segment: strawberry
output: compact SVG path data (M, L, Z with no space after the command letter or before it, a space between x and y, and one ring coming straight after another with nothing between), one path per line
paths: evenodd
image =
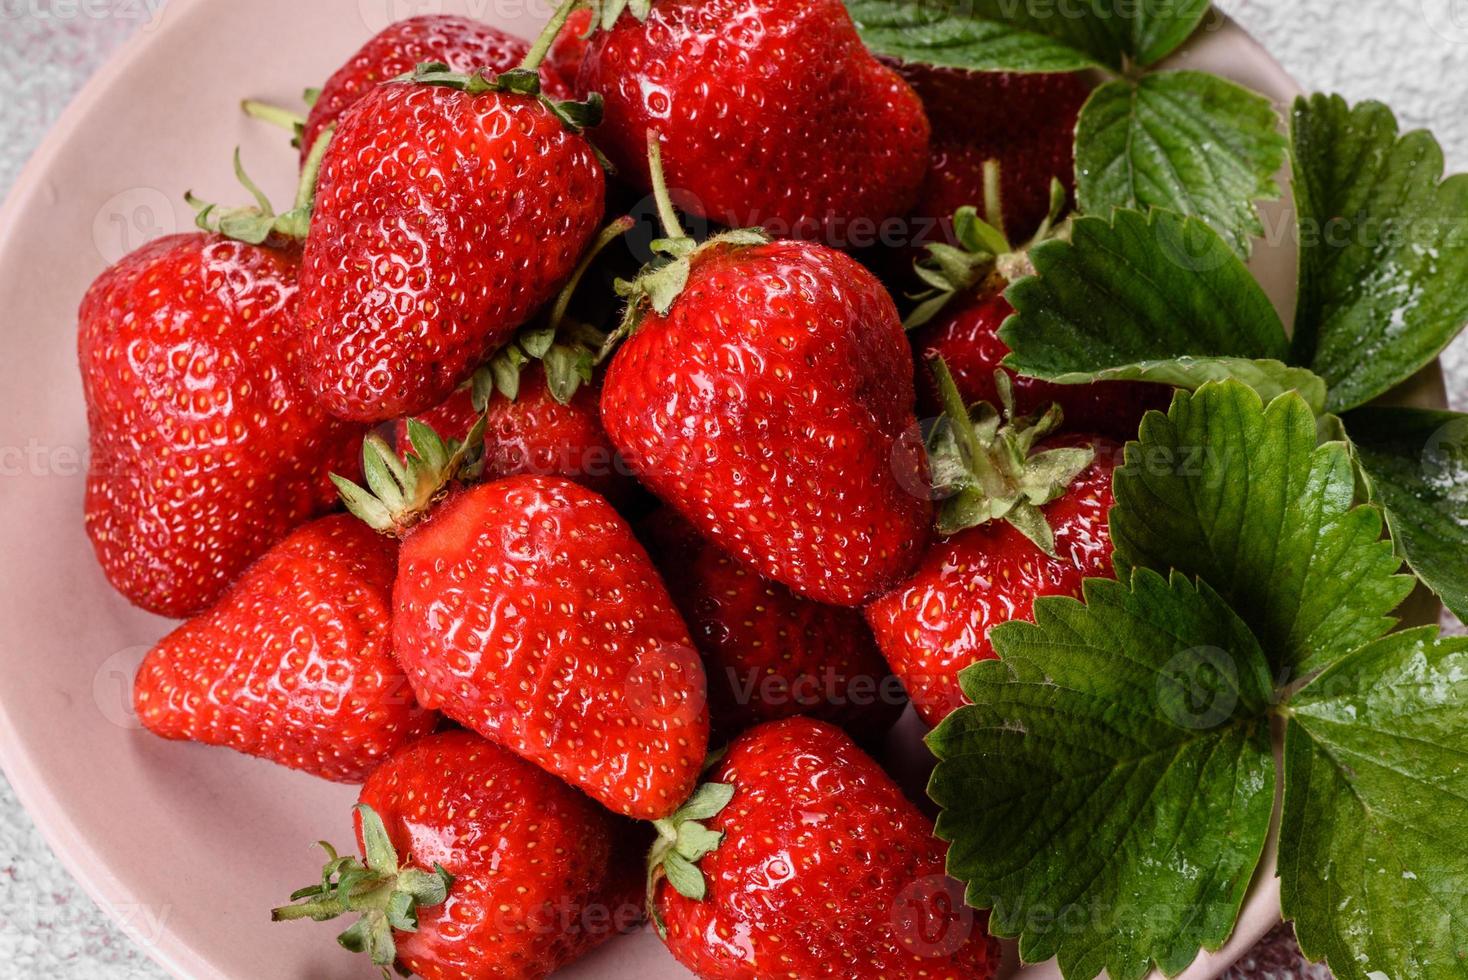
M703 539L673 512L663 507L643 524L641 531L704 660L712 721L716 731L732 735L762 721L807 714L842 726L864 739L878 739L896 720L907 700L886 666L861 612L814 603L759 575Z
M433 730L437 716L417 706L406 678L392 655L391 595L396 569L396 545L345 514L326 517L297 529L255 562L214 607L177 628L146 654L133 688L137 716L148 729L164 737L225 746L332 780L360 783L392 750Z
M307 383L325 408L343 418L378 422L427 409L440 402L562 286L575 269L603 214L604 174L580 127L594 120L594 107L556 102L540 94L534 52L519 69L496 76L454 74L441 65L422 65L411 80L378 85L345 112L326 152L312 226L303 261L301 317Z
M957 677L964 667L996 656L987 636L994 626L1013 619L1030 620L1034 598L1045 595L1080 595L1083 579L1112 575L1108 514L1113 501L1111 478L1121 447L1105 438L1073 436L1058 440L1050 449L1032 454L1033 444L1060 425L1061 411L1054 407L1042 420L1016 419L1006 376L1001 371L995 378L1010 421L1002 426L994 407L981 402L969 420L946 366L936 370L950 408L939 435L934 466L935 480L952 492L940 515L940 529L947 535L931 547L909 581L868 605L866 613L879 645L922 719L933 726L965 702Z
M994 382L998 372L1006 373L1018 414L1038 413L1053 403L1061 406L1065 422L1074 430L1103 434L1123 441L1135 437L1142 417L1148 410L1167 410L1172 388L1162 384L1121 381L1066 385L1020 376L1001 365L1011 351L998 332L1014 311L1003 294L1011 280L1030 273L1027 248L1049 236L1064 200L1057 186L1053 186L1052 213L1042 224L1032 244L1016 251L996 228L978 217L975 207L959 208L951 224L958 247L940 243L929 246L929 257L917 266L918 275L930 288L906 321L920 364L940 358L948 365L964 404L1001 401ZM929 371L918 371L918 407L923 417L934 418L943 411L942 399ZM986 210L992 215L999 210L991 198Z
M274 909L273 920L325 919L356 912L362 917L338 938L343 947L366 954L385 971L392 966L430 980L539 980L640 921L640 877L634 864L620 858L627 830L590 800L507 751L466 731L434 735L402 748L374 772L361 791L355 817L360 858L338 856L329 845L321 882L293 894L293 904Z
M1074 146L1076 121L1090 90L1082 76L1076 74L979 72L914 63L898 65L898 71L919 95L932 126L931 159L913 217L939 223L936 233L913 244L934 240L952 242L950 218L958 208L984 202L987 182L994 182L996 168L1003 205L997 228L1015 230L1034 228L1049 211L1052 180L1059 180L1068 194L1074 189Z
M710 779L678 814L658 826L660 837L650 857L654 920L676 958L703 980L746 980L757 977L840 978L844 980L919 977L935 980L992 980L999 966L999 943L986 935L983 917L963 904L961 886L944 877L945 845L933 836L933 823L908 801L890 778L839 729L810 719L794 718L762 724L736 739Z
M485 474L492 478L526 474L565 477L591 489L620 507L637 499L640 492L603 429L598 408L599 391L596 385L579 386L566 404L557 399L548 385L544 368L539 363L528 365L519 377L515 396L463 386L441 404L417 417L437 431L462 440L482 415L487 417L485 436ZM396 425L396 443L402 453L409 449L406 419Z
M303 126L301 141L303 156L327 127L336 123L349 108L376 86L414 71L418 64L437 62L447 65L450 71L468 74L484 69L497 74L515 69L530 51L530 42L470 18L447 15L422 15L395 22L371 39L329 78L316 97ZM569 99L571 91L558 71L545 64L539 70L542 91L554 99Z
M999 401L994 379L1000 369L1011 379L1017 412L1029 415L1052 403L1060 405L1067 425L1074 430L1098 433L1120 440L1135 438L1142 417L1150 410L1166 411L1172 390L1166 385L1142 382L1110 381L1065 385L1022 376L1000 366L1010 350L997 331L1014 311L1002 293L981 289L960 300L929 324L913 332L912 339L921 360L942 357L950 366L964 402ZM929 381L919 384L919 408L924 417L934 417L941 409L936 389Z
M394 647L421 703L497 742L578 787L617 813L649 819L667 816L689 795L707 751L709 726L703 675L686 628L641 546L611 505L591 491L560 477L515 476L467 489L447 487L484 427L479 425L464 446L447 447L426 425L408 423L414 451L405 465L377 435L364 442L364 470L377 495L340 480L349 507L375 528L403 536L394 601Z
M841 0L664 0L629 4L624 1L605 5L602 31L592 36L578 75L578 91L601 93L607 106L597 142L624 175L648 189L651 177L643 154L648 131L656 133L666 145L668 181L682 191L684 208L731 227L761 224L774 235L837 241L908 210L916 200L927 162L929 128L918 97L895 71L877 61L863 45Z
M770 242L758 231L729 232L698 246L682 235L661 179L658 143L649 146L666 237L666 254L625 291L631 296L622 332L631 334L612 359L603 383L601 414L609 435L641 480L705 536L736 558L805 597L852 607L896 584L914 564L924 542L930 512L921 450L909 436L916 431L910 350L891 299L876 278L848 256L817 244L797 241Z
M90 429L90 461L86 497L86 527L103 570L114 586L134 604L163 616L186 617L208 609L248 565L291 529L332 508L334 495L326 476L333 469L351 468L362 429L333 419L316 406L299 377L300 350L297 329L299 250L290 235L303 234L309 200L277 216L241 170L241 176L260 201L259 207L223 210L198 202L201 225L219 232L174 235L153 241L120 260L94 281L79 309L78 352Z
M582 62L588 49L590 36L595 29L596 12L587 6L573 11L550 48L548 59L560 76L574 87L577 83Z

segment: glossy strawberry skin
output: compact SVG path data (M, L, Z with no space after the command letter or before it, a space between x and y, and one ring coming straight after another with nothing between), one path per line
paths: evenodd
M733 800L706 826L725 835L719 847L700 861L709 893L702 903L682 897L663 880L657 889L657 907L667 927L666 943L679 961L704 980L754 980L767 977L836 978L843 980L920 977L936 980L991 980L999 965L999 943L987 935L982 917L962 905L960 887L944 877L945 846L933 836L933 827L881 769L837 728L809 719L797 718L763 724L737 738L709 780L735 786Z
M1080 75L970 72L958 69L906 63L897 69L919 94L932 125L931 160L914 215L936 221L939 231L928 239L952 242L951 217L960 206L984 207L984 163L991 159L999 161L1005 230L1017 245L1029 239L1049 211L1051 179L1060 179L1069 192L1074 190L1074 146L1077 117L1090 92Z
M391 649L391 592L396 569L396 545L349 515L332 515L297 529L258 560L212 609L177 628L149 652L140 667L133 692L137 715L148 729L164 737L224 746L336 781L360 784L391 751L434 730L438 716L419 707Z
M1049 595L1079 596L1084 578L1112 576L1112 545L1107 517L1113 501L1112 472L1120 460L1120 445L1102 438L1069 437L1052 441L1051 446L1092 444L1096 449L1096 462L1071 485L1066 495L1042 508L1054 532L1057 558L1051 558L1007 523L997 522L971 528L933 543L910 581L867 606L867 617L888 663L902 681L917 712L930 725L935 725L966 702L957 677L966 666L997 657L988 638L992 627L1013 619L1031 621L1034 598Z
M422 15L395 22L373 37L327 80L307 118L301 149L303 161L326 126L338 121L342 114L374 87L413 71L420 62L442 62L455 72L470 73L484 68L496 73L518 68L529 50L530 42L470 18L447 15ZM540 72L543 93L555 99L569 98L569 88L559 72L546 66Z
M602 93L607 110L596 139L621 172L647 190L646 134L650 129L661 137L667 181L683 209L733 227L764 225L774 236L822 239L839 245L855 234L854 222L875 223L904 212L914 203L927 162L929 128L918 98L894 71L867 52L840 0L658 0L645 24L626 12L611 30L594 36L581 64L577 90Z
M1010 350L997 332L1014 310L1001 293L983 292L959 299L934 320L911 333L918 357L918 398L920 415L933 419L943 412L935 382L925 364L930 358L941 355L953 375L957 387L966 405L982 401L998 406L1000 402L994 376ZM1123 441L1135 438L1142 418L1148 410L1166 411L1173 390L1168 385L1122 381L1064 385L1021 376L1005 368L1011 380L1017 411L1021 414L1041 413L1053 402L1063 409L1065 430L1097 433Z
M761 722L802 715L838 724L862 739L879 738L899 717L907 702L876 646L866 622L859 610L828 606L802 598L744 566L702 537L673 512L663 507L638 527L704 659L714 731L730 736Z
M585 486L620 507L643 496L603 429L599 412L599 391L594 385L582 385L566 406L556 401L547 386L543 369L538 364L525 367L516 400L495 393L486 408L485 477L490 479L519 475L561 476ZM445 438L463 438L478 418L470 391L466 387L418 417ZM406 447L406 420L400 420L395 430L397 447Z
M203 233L160 238L122 259L94 281L79 310L78 352L90 430L90 460L86 496L86 528L107 579L131 602L154 613L180 618L208 609L249 564L294 527L335 507L336 495L326 476L330 471L353 475L362 429L334 419L316 407L299 379L301 354L295 332L298 256L294 251L247 245Z
M696 254L686 288L664 317L651 311L614 357L603 382L602 417L609 434L640 480L714 543L769 578L817 601L852 607L898 583L916 562L925 541L930 516L925 467L915 427L912 357L891 299L877 280L851 258L817 244L788 241L752 246L713 245Z
M519 476L481 485L448 498L404 540L394 598L395 648L421 701L568 781L616 812L646 820L665 817L691 793L707 750L709 725L702 672L686 628L640 544L606 500L562 478Z
M301 318L307 382L324 408L340 417L375 422L424 411L442 400L559 289L597 229L603 214L604 176L586 137L569 132L547 107L531 97L490 91L474 95L443 86L393 82L373 89L345 113L325 159L302 276Z
M419 910L419 931L395 934L399 961L416 975L429 980L538 980L640 921L639 874L618 852L626 846L627 828L586 797L508 751L469 732L457 731L430 736L402 749L372 774L359 798L381 816L401 859L426 871L438 864L455 877L446 903Z

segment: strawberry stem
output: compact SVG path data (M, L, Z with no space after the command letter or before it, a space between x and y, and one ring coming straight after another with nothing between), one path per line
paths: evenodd
M308 122L306 116L287 109L257 100L242 100L241 107L245 114L252 118L280 128L298 135Z
M295 203L297 209L309 211L313 207L322 164L335 132L335 123L325 127L314 143L304 163Z
M553 333L558 330L571 300L586 272L603 251L635 226L635 220L625 215L606 225L588 248L570 277L558 295L548 315L547 325Z
M688 239L687 234L680 222L667 185L661 156L660 139L654 131L647 130L647 148L650 179L660 223L667 238L677 240Z
M1000 161L996 159L987 159L983 165L983 175L984 211L985 221L1002 235L1006 237L1002 201L1002 178Z
M538 70L546 57L552 45L572 13L585 0L562 0L548 22L527 53L519 68L523 70Z
M303 242L308 235L315 204L317 187L323 162L335 132L335 123L325 127L314 143L303 166L292 211L280 216L276 223L276 231Z
M707 248L754 246L767 243L770 237L760 228L737 229L720 233L700 244L690 237L681 224L669 191L662 162L659 136L649 129L646 134L649 174L659 219L664 236L649 243L653 256L633 281L617 280L616 287L618 294L628 300L621 323L607 338L598 357L598 361L606 359L623 339L635 332L648 308L665 315L686 286L690 276L695 255Z

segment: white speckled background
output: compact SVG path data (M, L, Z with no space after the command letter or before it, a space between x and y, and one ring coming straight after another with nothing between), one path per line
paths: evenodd
M1369 4L1324 0L1220 0L1220 5L1259 37L1306 89L1338 91L1352 101L1377 97L1394 107L1405 127L1431 127L1447 149L1450 169L1468 168L1468 0L1378 0ZM70 980L156 980L166 975L101 914L56 861L0 776L0 977ZM0 196L7 190L53 120L88 77L119 43L145 24L159 0L0 0ZM1286 932L1280 931L1238 966L1233 976L1277 980L1316 980L1330 976L1324 969L1302 966ZM1468 411L1468 339L1461 337L1445 357L1454 408ZM160 844L160 858L166 861L166 844Z

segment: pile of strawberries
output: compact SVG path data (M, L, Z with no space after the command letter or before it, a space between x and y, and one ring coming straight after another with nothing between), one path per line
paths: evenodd
M138 717L157 735L228 747L362 789L356 824L361 857L330 855L321 879L274 913L281 919L359 914L341 943L426 978L541 977L649 917L675 956L700 977L992 977L998 948L948 879L932 823L868 754L909 699L930 725L962 703L957 671L992 654L988 629L1111 568L1106 519L1117 446L1159 393L1135 384L1060 390L1002 372L1005 271L1024 267L1005 229L1056 231L1083 84L882 64L865 50L839 0L569 0L535 45L461 18L423 16L388 27L327 82L296 129L303 185L293 208L198 206L201 231L154 241L103 273L81 304L79 350L93 444L85 523L108 580L138 607L186 620L147 654L134 686ZM662 227L632 270L620 236L635 222L605 217L650 192ZM855 250L849 234L911 216L916 235ZM681 228L679 210L723 229L696 241ZM906 334L898 306L917 290L916 334Z

